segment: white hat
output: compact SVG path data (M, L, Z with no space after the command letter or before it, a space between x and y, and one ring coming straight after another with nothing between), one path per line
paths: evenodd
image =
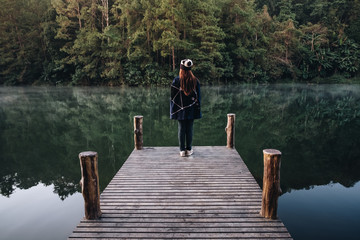
M191 70L191 68L193 65L193 64L192 60L188 59L183 59L185 60L181 60L180 68L184 70Z

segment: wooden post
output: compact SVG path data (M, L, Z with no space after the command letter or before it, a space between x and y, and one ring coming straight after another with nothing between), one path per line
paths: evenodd
M134 119L134 136L135 148L136 150L140 150L143 149L143 116L135 116Z
M235 114L229 113L231 114L227 114L228 122L227 120L227 125L225 129L225 130L227 134L227 148L234 148L235 146Z
M82 194L84 198L85 206L85 218L89 220L90 219L98 219L101 217L100 202L99 178L98 173L98 154L95 152L81 152L79 155L81 170L82 177L80 183L82 190Z
M276 219L277 217L278 198L282 192L280 186L280 179L281 157L281 152L277 150L273 149L263 149L264 164L263 185L262 197L261 216L270 219Z

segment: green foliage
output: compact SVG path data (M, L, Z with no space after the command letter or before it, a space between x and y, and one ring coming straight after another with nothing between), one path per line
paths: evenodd
M359 44L356 43L351 40L345 40L345 42L338 44L340 45L337 49L336 63L338 67L339 70L343 72L347 75L351 75L356 73L359 71L360 63L360 48Z
M294 21L296 16L293 12L292 5L293 7L293 0L280 0L278 4L279 10L280 8L279 14L277 19L281 22L285 22L289 20Z
M42 63L46 50L43 42L41 36L42 31L41 24L49 6L48 1L44 0L39 1L31 0L30 1L24 0L9 1L1 0L0 19L0 84L14 85L17 84L31 84L41 75L42 69Z
M325 0L283 0L279 1L269 0L180 0L101 0L50 0L0 0L0 84L13 85L32 84L67 85L117 85L126 84L133 85L166 84L172 79L165 79L177 73L180 59L191 58L195 61L194 72L204 83L227 82L272 82L288 79L299 81L308 81L341 73L347 78L359 77L360 1L346 0L329 1Z

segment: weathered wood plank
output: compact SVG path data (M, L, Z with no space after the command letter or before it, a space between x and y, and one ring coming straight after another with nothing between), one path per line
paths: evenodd
M190 193L198 194L205 193L209 193L211 190L211 193L219 193L223 194L229 193L250 192L260 192L258 191L260 190L251 188L251 189L223 189L212 189L208 188L210 189L110 189L105 192L108 193L185 193L183 192Z
M139 204L134 206L121 205L117 204L113 205L104 205L103 203L102 208L104 211L109 210L117 211L118 210L124 211L128 210L132 210L135 208L137 212L142 211L157 211L155 210L164 211L174 211L183 210L185 211L190 210L188 211L196 210L203 211L203 212L212 210L215 211L245 211L260 210L259 206L250 205L242 206L236 205L238 206L216 206L204 205L194 206L190 205L184 206L179 205L179 206L168 205L168 206L162 205L164 206L150 206L148 205L144 206Z
M204 201L200 202L173 202L175 203L169 202L154 202L150 203L134 201L128 203L113 201L105 201L101 203L102 208L103 207L118 206L124 207L129 206L137 206L141 207L152 206L156 206L157 208L166 207L174 207L179 206L184 207L189 206L193 208L197 206L204 207L204 208L209 207L216 207L214 206L222 207L226 207L228 208L233 207L242 208L250 206L255 206L259 207L259 201L235 202L208 202Z
M75 237L69 237L69 239L73 239L92 240L99 240L97 239L106 240L113 240L117 238L109 238L103 237L99 238L93 237L79 237L81 238ZM262 239L280 240L284 240L288 239L290 240L293 238L289 237L284 237L278 238L270 237L272 238L241 238L243 239L255 239L253 240ZM158 239L160 238L156 237L142 237L144 238L138 237L127 237L124 239L140 239L153 240ZM237 237L222 237L221 239L231 240L235 240L242 239L238 237ZM210 237L212 238L205 238L208 239L218 239L220 238L214 237ZM192 237L191 239L206 239L204 238L200 238L202 237L196 238ZM162 238L159 239L174 239L175 238L168 238L162 237ZM175 239L188 239L190 238L179 238L179 237ZM124 238L119 238L122 239Z
M198 214L202 213L213 214L222 214L220 213L229 214L236 214L247 213L258 214L260 210L260 206L259 208L251 209L154 209L113 209L107 210L109 209L104 209L103 213L107 213L109 214L113 213L122 214L134 214L132 213L141 214L162 214L160 213L167 214L179 214L183 213L188 214Z
M279 220L268 220L260 217L262 191L235 149L217 146L213 147L195 147L193 156L184 158L179 156L179 151L177 147L164 147L144 148L140 151L135 149L122 167L100 196L100 201L102 216L100 220L82 220L68 239L235 239L292 239L283 223Z
M241 219L237 218L208 218L204 219L200 218L152 218L133 218L132 219L126 218L116 218L96 220L91 221L87 220L80 221L79 227L98 226L104 227L107 226L111 227L118 226L121 222L122 226L133 226L133 224L147 224L143 226L149 227L162 226L165 224L170 224L166 226L171 226L173 225L178 227L187 226L191 223L193 227L196 226L202 227L203 224L214 223L210 226L215 227L215 226L234 227L257 227L255 226L261 227L265 226L270 227L284 227L284 224L280 221L266 221L262 218L252 218L254 219L245 218ZM205 226L209 228L209 225Z
M205 204L203 203L212 204L244 204L248 203L259 204L260 200L259 201L257 196L256 198L248 199L239 199L235 200L223 199L220 198L216 199L211 198L205 199L201 198L195 199L181 198L183 199L171 199L173 200L171 202L175 205L180 204L184 205L185 204ZM168 203L170 199L168 198L155 198L151 199L145 198L103 198L101 202L105 204L108 203L113 203L122 204L126 203L131 204L137 203L146 204L157 204Z
M251 195L256 193L261 194L261 192L255 191L222 191L212 192L214 191L209 192L203 191L204 192L195 191L191 192L181 191L155 192L149 192L144 191L140 192L133 192L135 191L129 192L120 192L112 191L114 192L107 191L106 194L111 195L115 195L117 194L122 195L126 195L130 196L131 195L136 196L140 195L157 196L167 196L171 195L176 196L189 196L187 197L196 196L201 196L208 197L216 195L222 196L220 195L230 195L233 197L235 197L240 194L242 195L245 194Z
M183 233L187 230L192 230L193 232L204 231L209 232L207 228L218 229L224 229L226 228L228 232L281 232L287 232L286 228L280 223L252 222L195 222L167 222L166 220L163 222L118 222L84 223L80 223L76 231L73 232L100 232L98 231L107 232L129 232L132 230L138 232L136 228L146 229L153 228L152 231L164 232L170 229L168 228L174 228L181 229ZM163 229L162 231L159 231L159 227ZM90 229L90 228L94 230L89 231L86 229ZM116 227L117 228L123 228L117 231ZM192 229L197 229L197 231Z
M164 227L166 226L160 227L101 227L78 227L73 233L80 233L84 232L89 233L96 233L100 232L105 233L127 233L131 232L142 233L166 233L170 232L181 233L213 233L217 234L222 233L233 233L237 231L243 233L276 233L280 234L283 233L287 233L286 227L226 227L222 227L218 228L214 227L210 227L208 226L192 227Z
M137 232L115 233L110 233L96 232L92 233L86 232L74 232L69 238L99 238L104 239L109 238L128 239L133 238L137 239L142 238L150 239L148 238L159 239L193 239L197 238L204 239L226 239L230 238L243 239L249 238L256 239L270 239L277 238L275 239L287 238L291 238L290 234L286 232L277 233L275 232L262 233L256 232L244 233L240 231L239 232L221 233L217 233L197 232L199 233L184 232L178 233L169 228L169 231L165 233L161 233L157 232L153 233L145 232Z
M223 218L227 218L250 219L261 219L261 216L259 214L245 213L238 212L234 213L209 213L197 212L197 213L193 211L194 212L188 213L183 212L177 213L142 213L138 212L132 213L123 213L105 212L102 216L101 220L115 218L137 218L141 217L146 218L173 218L177 219L194 218L200 219ZM271 220L274 221L279 221L277 220Z
M236 194L238 193L220 195L216 194L209 195L208 197L204 195L198 196L192 194L164 195L159 197L158 195L152 195L154 196L143 194L138 194L134 195L134 194L129 195L129 194L125 195L120 193L106 194L102 194L101 199L112 198L131 198L138 199L142 198L153 199L151 198L160 199L191 199L235 199L233 200L242 199L248 199L261 197L261 193L260 193L250 192L252 193L248 193Z
M203 223L224 224L228 223L235 224L250 224L248 225L256 224L258 225L263 224L269 226L284 226L282 222L279 220L268 221L261 217L248 218L242 217L244 218L234 217L215 217L217 216L211 217L202 218L198 217L197 218L183 217L173 218L167 217L169 218L159 216L157 217L151 217L154 215L149 215L149 217L132 217L112 218L106 217L99 220L91 220L93 221L86 220L82 220L80 224L91 224L96 223L94 224L123 223L162 223L160 224L167 223L179 224L186 223L199 223L199 224Z

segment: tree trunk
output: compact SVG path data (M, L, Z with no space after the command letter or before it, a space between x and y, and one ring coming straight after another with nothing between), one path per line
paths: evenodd
M82 190L82 194L84 198L85 206L85 218L89 220L90 219L98 219L101 217L100 202L99 178L98 173L98 156L96 152L81 152L79 155L81 170L82 177L80 183Z
M312 33L311 47L311 52L314 52L314 33Z
M227 134L227 148L234 148L235 144L235 114L227 114L228 121L225 130Z
M109 24L109 5L108 0L106 0L106 11L105 9L106 17L106 25L108 28Z
M136 150L140 150L143 149L143 116L135 116L134 119L134 136L135 148Z
M273 149L263 149L264 159L264 169L263 182L262 203L260 215L264 217L270 219L276 219L277 217L278 198L282 192L280 186L280 178L281 156L281 152L277 150Z
M172 47L172 66L173 64L172 70L174 71L176 67L175 58L175 54L174 47Z
M81 29L82 28L81 17L80 7L79 2L76 9L77 11L77 16L79 25L79 29Z
M109 25L109 9L108 0L101 0L103 9L102 12L102 27L103 29L101 30L104 30L104 26L103 22L105 19L106 24L106 27L110 26Z

